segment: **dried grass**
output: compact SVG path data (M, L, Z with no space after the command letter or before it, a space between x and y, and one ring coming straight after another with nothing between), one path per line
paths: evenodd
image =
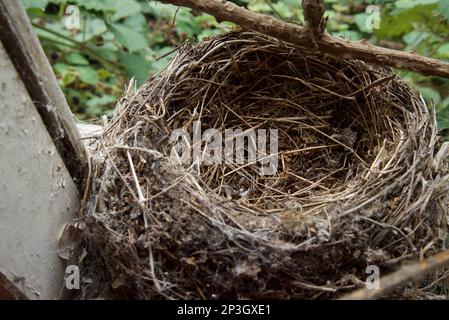
M86 297L165 298L169 299L258 298L332 298L364 284L366 266L376 264L384 275L397 268L405 260L418 258L441 250L447 237L448 185L447 145L438 153L441 143L437 135L435 120L422 99L389 70L357 61L337 60L329 56L316 54L256 33L234 32L202 42L195 48L185 44L166 68L135 92L130 87L117 106L115 118L101 138L94 159L92 191L84 213L87 256L84 260L84 276L91 280L84 288ZM204 128L279 129L279 170L274 176L261 176L255 164L240 166L229 164L182 166L171 157L170 133L177 128L190 128L194 120L201 120ZM426 290L434 290L442 281L433 281Z

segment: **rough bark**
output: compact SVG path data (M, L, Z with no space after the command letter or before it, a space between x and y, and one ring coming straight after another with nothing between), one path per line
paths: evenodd
M323 16L324 14L324 7L323 0L302 0L302 5L304 13L304 17L307 24L307 27L315 49L319 48L317 41L321 37L324 32L325 28L325 20Z
M449 63L411 53L376 46L369 44L366 40L358 41L358 42L346 40L324 33L316 41L318 48L321 52L330 54L337 57L358 59L372 63L402 69L414 71L427 75L439 76L449 78ZM293 24L284 22L263 14L255 13L225 0L159 0L162 2L187 7L213 15L219 21L229 21L237 24L246 29L254 30L281 40L312 49L315 47L313 41L310 37L309 29ZM312 25L316 24L314 18L309 18L313 20Z
M323 25L324 5L322 0L302 0L302 5L305 19L309 28L313 30L315 34L324 33Z

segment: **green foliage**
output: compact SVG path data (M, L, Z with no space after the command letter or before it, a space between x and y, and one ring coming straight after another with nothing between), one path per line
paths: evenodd
M134 78L139 85L162 68L170 60L171 55L158 59L187 39L198 41L210 36L227 31L233 25L229 23L217 23L213 17L206 15L192 16L190 10L183 8L178 11L176 7L162 4L152 1L136 0L22 0L45 49L52 63L60 84L72 108L79 118L84 119L110 112L115 102L130 79ZM75 5L80 9L79 29L75 31L67 29L65 14L69 5ZM172 24L176 15L175 25Z
M440 1L439 4L438 10L441 15L447 20L445 21L449 21L449 1Z
M443 60L449 60L449 14L449 1L445 0L397 0L384 7L382 11L382 18L381 29L376 31L373 36L378 41L385 40L394 41L403 44L406 51L413 51L423 55ZM441 128L449 128L449 79L444 79L433 77L426 77L409 72L401 72L402 77L412 85L416 90L421 92L428 103L435 105L438 115L439 124Z
M161 3L157 1L135 0L22 0L53 65L56 75L73 109L81 119L95 118L104 113L109 114L128 81L133 78L140 84L163 68L172 56L175 48L187 40L194 42L231 30L235 25L227 22L218 23L212 16ZM449 61L449 0L325 0L326 14L329 19L327 31L335 35L354 40L366 39L372 43L383 45L387 43L403 50L414 51L424 55ZM433 77L427 77L411 72L400 72L401 76L420 92L429 103L434 103L438 114L439 123L442 128L449 128L449 80ZM304 19L299 0L230 0L253 11L270 15L291 23L304 24ZM78 32L66 29L64 14L70 4L80 7L81 24ZM380 29L372 30L366 22L372 13L367 10L368 5L377 5L380 10Z
M387 38L392 38L403 35L409 32L413 31L415 24L425 24L428 19L432 16L432 12L437 8L436 4L430 4L428 5L418 5L402 10L397 10L390 13L383 14L383 17L380 30L377 31L376 34L380 39Z

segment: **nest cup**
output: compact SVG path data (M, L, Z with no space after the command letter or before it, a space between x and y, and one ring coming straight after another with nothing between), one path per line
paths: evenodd
M365 284L367 266L376 265L383 275L395 270L407 259L414 259L437 252L445 246L448 206L447 144L441 150L434 117L422 99L388 69L352 60L339 60L252 32L233 32L204 41L194 48L187 44L182 47L166 68L136 91L130 86L118 104L113 121L101 138L95 153L90 197L85 208L85 243L88 252L83 269L88 282L84 291L88 297L167 298L205 299L226 298L333 298ZM423 295L440 288L433 276L425 281ZM262 169L270 156L273 171L263 175ZM238 161L237 137L241 137L243 163ZM237 133L234 140L226 138L227 130ZM252 158L254 147L267 147ZM235 148L226 150L226 143L231 140ZM394 294L407 297L406 288Z

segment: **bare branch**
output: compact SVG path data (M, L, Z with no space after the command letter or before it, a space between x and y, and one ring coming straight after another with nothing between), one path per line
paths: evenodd
M411 53L384 48L372 45L363 40L358 42L350 41L335 37L325 33L320 38L316 39L317 44L321 52L331 54L337 57L359 59L371 63L419 72L426 75L431 75L449 78L449 63ZM310 34L307 29L290 23L283 22L266 15L252 12L225 0L159 0L162 2L187 7L213 15L219 21L229 21L237 24L245 29L254 30L281 40L305 47L314 49L314 45L310 40Z
M302 0L302 5L304 12L304 16L314 49L319 49L317 41L322 35L324 31L325 27L325 21L323 17L324 11L324 5L322 0Z
M368 289L359 289L341 298L341 300L370 300L379 298L402 286L411 281L418 281L430 273L439 269L449 267L449 249L438 254L423 261L410 265L404 266L397 271L382 278L380 282L380 288L376 290Z
M308 26L313 32L315 36L323 33L325 25L324 24L324 17L323 19L324 11L324 7L323 0L302 0L302 5L304 12L304 16Z

